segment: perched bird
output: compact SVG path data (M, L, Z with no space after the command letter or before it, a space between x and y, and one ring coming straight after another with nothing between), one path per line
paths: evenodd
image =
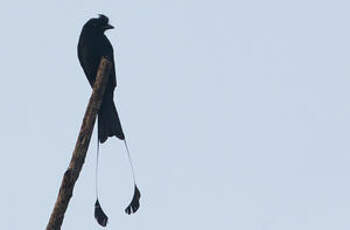
M114 57L113 52L113 48L110 42L104 33L107 30L115 28L108 23L108 18L101 14L100 17L91 19L83 26L78 45L78 56L80 63L92 88L95 81L98 68L102 57L105 57L111 61L113 65L106 88L101 107L98 113L98 138L101 143L104 143L108 137L115 136L124 141L125 137L122 129L118 114L113 100L114 90L117 86L116 81Z
M128 214L136 212L140 206L139 201L141 195L139 190L136 185L134 170L128 147L126 142L125 137L117 111L113 100L114 90L117 86L113 48L110 42L104 33L107 30L115 28L109 24L109 19L104 15L100 14L98 18L92 18L85 23L81 32L78 44L78 55L79 61L92 88L95 81L98 68L102 57L107 58L113 65L108 81L102 103L99 111L98 112L98 144L106 141L108 137L116 136L118 138L125 141L124 142L131 166L134 183L134 195L132 201L124 211ZM108 218L101 208L98 198L97 185L97 172L98 162L97 162L96 171L96 193L97 199L95 205L95 217L100 225L106 226ZM98 161L99 150L97 150L97 160Z

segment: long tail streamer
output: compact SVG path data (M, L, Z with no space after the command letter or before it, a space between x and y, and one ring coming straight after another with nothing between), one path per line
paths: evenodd
M95 210L94 214L97 221L100 225L104 227L107 225L108 221L108 217L103 210L99 202L98 197L98 172L99 154L99 141L97 137L97 149L96 166L96 170L95 174L96 178L95 177L96 195Z
M129 215L134 213L138 210L140 206L140 202L141 194L136 184L135 170L134 169L133 163L129 149L126 140L124 140L124 142L130 165L132 173L132 176L134 184L134 192L133 197L129 205L125 208L125 212ZM99 141L97 137L97 146L96 167L95 177L96 195L95 210L94 214L96 219L99 224L104 227L107 225L108 221L108 217L103 210L100 204L98 197L99 197L98 188L98 174L99 152Z
M140 202L139 202L141 195L141 194L136 184L135 172L134 169L133 162L131 158L131 155L126 141L124 138L124 142L128 157L130 165L132 170L132 174L134 185L134 194L132 200L125 210L125 212L129 215L134 213L138 210L140 206Z

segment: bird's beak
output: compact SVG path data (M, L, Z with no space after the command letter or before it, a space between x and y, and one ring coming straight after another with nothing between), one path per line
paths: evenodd
M113 26L109 24L108 23L105 27L105 30L114 29L114 26Z

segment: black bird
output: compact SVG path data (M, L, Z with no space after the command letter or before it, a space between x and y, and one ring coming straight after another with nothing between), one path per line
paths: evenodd
M102 57L106 57L113 65L106 88L103 100L99 111L98 112L98 143L104 143L108 137L116 136L118 138L124 141L132 169L132 173L134 182L134 195L132 201L124 211L128 214L136 212L140 206L139 201L141 195L139 190L136 185L134 170L126 140L114 102L113 98L115 89L117 85L116 78L113 48L110 42L104 33L107 30L115 28L109 24L109 19L103 15L99 15L99 17L88 20L83 27L80 36L78 44L78 55L79 61L92 88L95 81L98 68ZM102 209L98 200L97 183L97 175L96 177L96 193L97 199L95 205L95 217L100 225L106 226L108 218ZM98 150L97 152L97 162L98 160Z
M91 19L83 26L78 45L78 56L80 63L92 88L95 81L98 67L102 57L105 57L111 61L113 65L105 92L101 107L98 113L98 138L101 143L104 143L108 137L115 136L124 141L125 137L123 132L119 118L113 99L114 90L117 85L116 83L115 66L114 61L113 48L109 40L104 34L106 30L115 28L108 23L108 18L101 14L100 17Z

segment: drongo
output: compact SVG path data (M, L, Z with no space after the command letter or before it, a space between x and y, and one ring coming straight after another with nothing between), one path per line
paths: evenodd
M92 18L84 25L79 39L78 48L78 56L80 63L92 88L95 81L98 68L102 57L106 57L113 65L106 88L103 100L98 115L98 139L102 144L106 141L108 137L115 136L124 141L125 138L117 111L113 100L114 90L117 86L115 70L115 66L113 52L113 48L110 42L104 33L107 30L115 28L108 23L108 18L101 14L99 18Z
M107 30L115 28L109 24L109 19L103 15L99 15L99 17L88 20L83 27L80 36L78 44L78 55L79 61L92 88L95 81L98 68L102 57L107 58L113 64L107 84L101 106L98 112L98 144L106 141L108 137L116 136L118 138L124 141L129 160L131 165L134 184L134 194L132 200L125 210L127 214L135 213L139 208L140 204L139 202L141 195L136 183L134 170L129 150L127 145L118 114L113 99L115 89L117 85L116 79L114 58L113 53L113 48L110 42L104 33ZM97 149L96 180L96 195L97 197L95 205L95 217L100 225L107 226L108 218L102 209L98 200L97 181L97 172L99 151Z

